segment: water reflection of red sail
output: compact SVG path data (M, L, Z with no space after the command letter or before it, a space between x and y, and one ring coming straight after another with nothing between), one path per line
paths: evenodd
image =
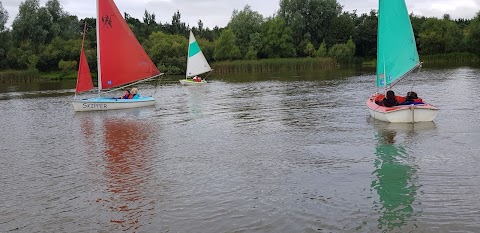
M110 197L97 200L104 203L112 213L110 222L118 224L115 228L119 228L124 231L137 231L142 225L142 220L153 214L153 199L149 200L146 196L147 186L147 180L151 178L153 171L153 167L149 162L149 144L150 129L141 123L124 120L117 120L108 119L104 122L105 150L105 176L108 184L107 191L111 193Z

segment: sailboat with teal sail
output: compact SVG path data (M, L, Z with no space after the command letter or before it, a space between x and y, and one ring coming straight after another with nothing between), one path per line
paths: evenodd
M191 30L190 32L189 41L188 54L187 63L186 78L178 81L183 85L187 85L191 86L196 85L202 85L207 83L206 81L198 76L205 73L210 72L213 70L208 63L197 42Z
M404 0L379 0L378 19L376 79L377 92L367 99L367 106L372 117L379 120L389 122L424 122L433 121L439 109L425 102L422 99L411 96L395 96L396 103L409 103L407 104L391 106L382 103L386 97L385 93L406 76L421 66L413 31L406 5ZM383 89L384 93L378 93L378 89ZM409 102L405 102L408 98Z

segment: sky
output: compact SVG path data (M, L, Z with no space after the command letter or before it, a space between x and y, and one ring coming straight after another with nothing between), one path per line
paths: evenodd
M121 13L126 12L137 19L142 20L145 9L150 13L155 13L157 22L166 23L171 23L172 16L178 9L181 15L181 21L193 26L197 26L198 21L202 20L204 27L212 28L216 26L225 27L228 23L232 15L234 9L242 10L246 4L251 6L252 10L257 11L265 17L273 16L279 10L279 0L114 0ZM444 14L449 14L452 19L461 18L465 18L469 19L473 18L480 9L480 0L406 0L407 7L409 12L421 16L442 18ZM96 0L59 0L63 10L82 19L86 17L96 17ZM343 7L344 11L352 12L356 9L358 14L370 12L371 9L376 9L378 5L378 0L337 0ZM10 17L7 26L10 27L14 19L18 13L18 7L23 0L0 0L4 7L8 12ZM40 5L44 6L47 0L40 0Z

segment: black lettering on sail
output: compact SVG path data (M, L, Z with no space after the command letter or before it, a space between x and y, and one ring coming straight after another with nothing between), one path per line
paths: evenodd
M101 20L102 20L103 24L108 28L112 28L112 18L113 14L112 16L106 15L104 15Z

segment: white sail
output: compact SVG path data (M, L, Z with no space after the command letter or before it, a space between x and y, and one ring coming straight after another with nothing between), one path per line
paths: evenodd
M186 73L186 77L190 77L208 72L212 70L201 50L192 32L190 31L189 45L188 50L187 69Z

